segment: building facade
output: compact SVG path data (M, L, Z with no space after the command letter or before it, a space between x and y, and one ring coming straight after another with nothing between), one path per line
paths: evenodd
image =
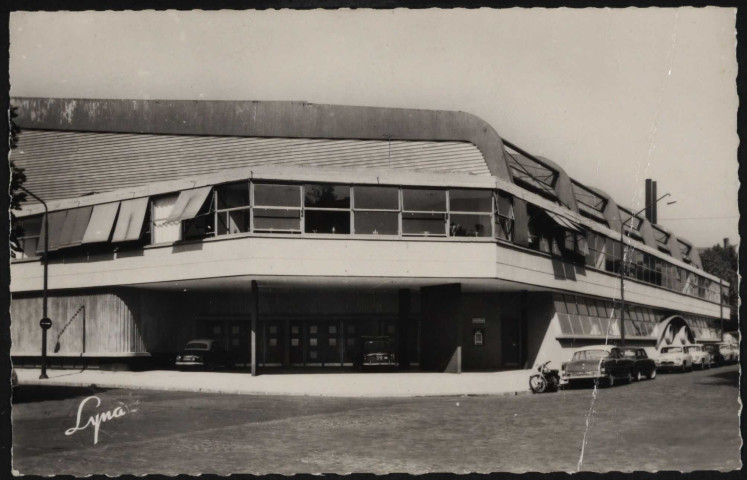
M11 355L18 361L36 361L40 354L44 238L48 236L49 316L54 322L48 337L49 355L60 360L117 361L169 360L190 338L219 338L239 363L269 368L308 366L337 368L352 365L366 336L388 336L396 343L400 366L437 371L491 370L528 367L545 360L565 361L571 348L605 342L658 347L667 343L721 342L722 319L730 316L721 299L729 284L702 271L696 247L667 228L651 222L598 189L573 180L557 163L532 155L502 139L494 129L474 115L456 112L322 105L293 102L94 100L15 98L21 135L11 158L27 173L26 187L47 202L47 233L42 204L28 202L19 213L24 230L18 255L11 265ZM624 280L624 309L621 313L621 276Z

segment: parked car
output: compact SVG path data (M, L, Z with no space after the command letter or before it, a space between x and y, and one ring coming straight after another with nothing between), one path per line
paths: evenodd
M727 343L720 343L719 346L719 350L724 358L724 363L732 363L738 361L738 348L731 344Z
M196 339L188 342L183 350L176 358L176 367L180 369L189 368L202 368L215 369L219 367L233 367L233 361L230 354L223 346L220 341L213 339Z
M632 371L633 379L639 381L643 379L644 377L651 380L656 377L656 362L648 356L644 348L636 347L620 347L620 351L625 358L629 358L634 361Z
M657 367L660 371L668 370L686 372L692 370L693 360L692 356L687 353L684 346L668 346L660 348Z
M376 367L392 367L397 366L396 355L395 351L396 347L392 338L387 336L369 336L361 338L361 352L357 363L359 368Z
M562 364L561 383L561 388L574 384L592 381L598 384L603 384L607 386L613 386L617 380L623 380L629 383L633 381L633 370L634 360L623 356L619 348L612 345L599 345L584 347L576 350L571 357L570 361Z
M685 351L690 354L693 360L693 367L697 367L700 369L710 368L711 362L710 354L704 349L702 345L689 345L685 347Z
M708 344L703 346L704 350L708 352L711 358L711 362L712 366L722 366L725 362L724 356L721 353L718 345L712 344Z

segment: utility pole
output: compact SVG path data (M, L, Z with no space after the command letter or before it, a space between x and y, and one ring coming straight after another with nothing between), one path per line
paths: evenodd
M40 322L40 326L42 330L42 362L40 379L48 379L47 372L47 331L52 326L52 322L48 315L48 269L49 229L48 218L49 214L47 204L39 197L24 187L19 185L19 188L30 195L42 204L45 212L44 217L44 243L43 266L43 313Z

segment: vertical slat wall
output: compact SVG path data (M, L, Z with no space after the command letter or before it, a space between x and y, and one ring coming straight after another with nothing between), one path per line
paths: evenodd
M109 292L68 295L51 295L48 299L48 315L54 322L48 333L48 351L50 355L58 354L69 356L83 353L83 311L72 318L81 306L85 306L85 354L90 355L98 355L147 352L134 312L137 308L138 297ZM42 315L42 296L14 298L11 303L11 355L41 352L41 332L39 321ZM59 349L55 348L59 341Z

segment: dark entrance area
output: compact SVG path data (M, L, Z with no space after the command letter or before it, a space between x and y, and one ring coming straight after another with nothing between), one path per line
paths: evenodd
M260 334L258 338L258 365L264 367L353 367L357 363L362 343L366 337L383 336L391 337L394 343L399 341L398 319L394 317L354 318L307 318L296 317L288 319L260 319ZM409 332L407 346L409 355L417 362L418 341L417 323L413 331Z
M231 318L202 318L197 320L196 336L200 338L209 338L219 340L225 349L230 352L234 361L237 366L243 366L251 364L251 326L249 318L233 317Z
M508 318L503 318L501 322L501 336L502 368L521 368L521 335L520 324L517 318Z

